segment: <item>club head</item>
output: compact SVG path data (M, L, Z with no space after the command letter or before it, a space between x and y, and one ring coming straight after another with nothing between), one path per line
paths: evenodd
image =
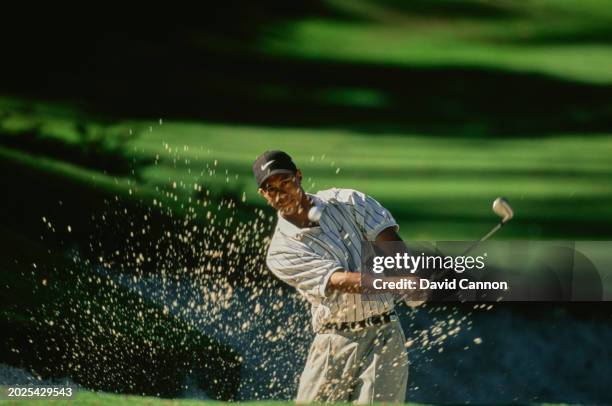
M493 212L501 218L501 223L503 224L509 221L513 216L513 211L510 205L506 199L502 197L497 197L494 202L492 206Z

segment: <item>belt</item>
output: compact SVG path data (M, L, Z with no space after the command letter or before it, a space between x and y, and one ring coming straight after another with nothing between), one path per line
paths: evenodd
M364 329L368 327L374 326L378 326L386 324L392 321L398 321L399 319L394 309L388 312L378 315L373 316L369 318L358 321L352 322L330 323L323 325L323 326L319 333L327 331L356 331Z

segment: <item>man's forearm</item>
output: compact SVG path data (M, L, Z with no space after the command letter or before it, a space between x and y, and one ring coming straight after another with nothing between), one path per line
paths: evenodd
M363 291L361 280L362 274L354 272L349 272L345 270L340 270L333 273L328 282L326 288L326 292L331 292L335 291L345 293L356 293L354 294L362 293Z
M330 278L326 288L326 292L338 291L344 293L363 293L364 291L362 281L362 274L353 272L349 272L345 270L338 270ZM377 242L386 241L401 241L401 238L397 234L394 227L389 227L381 232L377 237Z
M366 280L362 281L362 278L369 278L373 279L371 275L354 272L350 272L346 270L337 270L330 278L326 287L326 292L331 292L335 291L345 293L350 293L357 294L370 292L371 293L375 292L372 287L371 280ZM397 233L395 227L389 227L380 232L376 238L376 242L380 248L388 248L385 242L403 242L401 238ZM419 277L413 275L402 277L384 277L388 281L406 279L414 279L418 281ZM423 297L423 292L418 289L413 290L405 293L411 293L411 296ZM385 255L392 255L396 253L397 244L390 252L385 252ZM404 252L408 251L405 245L402 243Z

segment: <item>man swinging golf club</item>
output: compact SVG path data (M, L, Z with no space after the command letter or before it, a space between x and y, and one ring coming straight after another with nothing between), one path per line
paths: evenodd
M391 214L375 200L358 191L346 189L332 189L320 191L314 195L305 193L301 185L302 176L289 155L281 151L268 151L258 157L252 167L260 193L278 213L278 222L267 254L267 265L278 278L294 287L311 303L312 325L317 334L311 346L306 365L301 377L297 397L298 402L326 401L352 401L358 403L387 402L404 402L408 375L407 357L404 347L404 336L394 310L394 300L397 296L389 293L365 294L360 266L363 240L379 242L402 241L397 232L398 226ZM464 254L470 251L479 243L488 239L513 217L513 210L505 199L497 198L493 204L493 212L502 219L493 229L468 249ZM401 298L408 303L423 303L423 292L413 291Z
M316 333L300 380L297 398L299 403L350 401L358 403L387 402L405 402L408 366L404 335L394 309L394 295L389 293L368 294L368 300L364 300L360 271L362 252L362 241L402 241L397 233L398 226L391 214L374 199L358 191L346 189L331 189L312 194L306 194L301 185L302 175L288 154L281 151L266 151L253 163L253 171L261 194L272 208L278 211L278 221L267 255L267 266L280 280L296 288L311 304L312 325Z

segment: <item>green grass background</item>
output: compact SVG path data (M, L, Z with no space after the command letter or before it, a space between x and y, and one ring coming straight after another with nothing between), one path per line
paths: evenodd
M39 144L35 156L48 155L44 145L65 146L63 155L47 157L64 163L79 163L78 155L91 145L109 155L121 153L138 175L136 183L140 188L166 188L178 181L177 193L190 194L194 182L241 197L244 192L247 203L264 207L250 176L250 164L264 149L281 148L292 154L305 176L308 191L331 187L350 187L369 193L390 208L402 226L402 237L412 239L470 239L479 237L493 221L488 208L495 196L504 195L516 206L517 218L500 237L599 239L609 237L612 223L610 175L612 171L612 133L589 129L589 119L611 120L612 106L594 97L591 109L600 116L582 118L585 130L537 130L541 106L529 104L540 88L519 100L531 114L515 120L532 120L535 128L502 136L478 127L481 116L462 117L476 127L449 127L434 136L426 132L396 129L374 131L367 125L335 128L334 124L311 127L284 124L279 112L278 124L214 123L160 116L136 120L87 115L73 104L43 103L6 97L1 100L3 141L35 126L38 132L31 144ZM607 1L510 1L495 3L477 1L449 2L352 1L329 1L321 2L331 14L306 15L260 28L250 53L294 61L297 66L314 61L352 65L427 69L480 69L512 75L534 75L605 91L612 82L611 7ZM298 81L261 84L259 97L290 102L302 98L329 106L355 107L354 119L369 108L391 108L396 101L364 76L362 89L342 82L340 74L335 85L322 76L323 87L303 85ZM448 109L443 92L438 100L427 100L426 110ZM252 78L245 73L240 83L223 82L231 95L238 83L250 90ZM250 107L245 94L236 94L236 110ZM77 177L82 165L62 168L65 176ZM506 95L502 93L484 103L503 105ZM242 47L225 47L225 54L244 54ZM472 89L464 88L460 97L469 105ZM19 140L8 144L18 147L3 150L6 155L19 151ZM557 120L563 124L571 110L560 111ZM216 162L216 174L199 176ZM511 123L516 112L511 105L505 119ZM75 130L77 123L87 128L87 137ZM224 42L209 41L204 47L214 48ZM130 172L117 176L121 182L130 178ZM104 128L97 130L96 118L104 122ZM502 76L491 84L504 85ZM574 115L588 114L578 108ZM104 183L103 172L95 176ZM420 108L419 99L410 106ZM554 104L553 93L546 100Z
M28 252L44 265L46 252L86 237L94 231L86 219L108 208L102 202L117 199L139 207L138 216L162 202L176 218L198 211L200 225L207 224L206 212L225 198L236 202L238 214L224 208L221 217L234 215L246 221L257 216L256 210L263 209L270 224L273 214L257 194L250 167L255 157L268 148L289 151L304 174L304 186L309 192L332 187L356 188L376 198L391 211L400 224L402 237L409 240L471 240L482 236L496 221L489 208L495 196L507 196L517 215L495 238L607 240L612 236L612 2L589 0L479 1L328 1L317 2L324 12L268 17L244 18L245 36L222 36L211 27L178 42L186 47L143 47L118 40L112 46L132 46L137 55L157 61L136 72L154 80L146 86L132 89L119 75L133 68L126 62L115 72L114 55L101 53L96 73L63 77L55 91L17 92L7 76L0 85L0 159L4 209L0 225L3 253L2 285L14 288L3 300L2 321L27 323L24 309L43 300L31 287L37 281L14 276L31 273ZM78 393L78 401L89 404L134 403L167 404L171 401L86 393ZM171 71L169 86L158 88L157 77L178 60L185 65L184 71ZM41 241L43 215L54 223L54 240ZM160 100L177 88L180 93L161 107L150 101L152 93ZM209 71L197 56L203 54L223 68ZM196 202L206 193L208 207ZM58 210L58 200L71 210Z
M251 172L251 164L258 154L268 149L281 149L290 152L303 172L305 189L312 192L331 187L358 189L375 197L390 209L400 224L403 238L415 240L476 239L496 220L489 207L496 196L506 196L516 209L516 218L499 237L537 239L604 239L610 235L612 216L610 177L612 173L612 136L604 134L582 136L578 134L562 134L536 138L480 138L434 137L416 134L384 134L370 135L346 130L287 128L180 122L131 121L114 123L110 134L133 134L119 151L135 163L132 167L138 176L113 175L70 162L72 157L45 157L29 158L17 149L2 148L1 153L8 159L14 159L86 183L94 182L114 194L119 188L126 194L131 189L153 196L168 191L185 203L194 192L194 184L233 196L242 203L263 207L263 200L258 196ZM57 142L77 151L84 146L71 127L71 118L61 119L42 113L28 113L41 123L37 142ZM15 114L4 123L5 138L16 137L27 127L28 117ZM12 105L5 98L4 105Z

